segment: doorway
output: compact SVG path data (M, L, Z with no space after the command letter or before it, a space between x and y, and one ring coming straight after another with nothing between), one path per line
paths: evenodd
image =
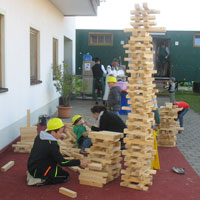
M155 52L153 60L154 64L154 69L157 70L157 73L153 76L161 78L170 77L172 72L171 71L170 51L170 42L171 40L167 38L153 38L153 48Z

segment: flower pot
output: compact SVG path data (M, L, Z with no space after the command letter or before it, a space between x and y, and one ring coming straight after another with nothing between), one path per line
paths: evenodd
M70 118L70 112L72 108L72 107L57 106L58 110L58 117L61 118Z

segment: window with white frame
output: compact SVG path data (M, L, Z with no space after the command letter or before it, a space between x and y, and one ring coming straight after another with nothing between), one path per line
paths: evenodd
M39 74L39 31L36 30L32 28L30 28L30 80L31 84L36 84L42 82L40 81L39 80L39 76L38 78Z

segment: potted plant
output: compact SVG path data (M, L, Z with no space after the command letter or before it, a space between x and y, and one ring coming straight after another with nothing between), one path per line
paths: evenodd
M53 67L53 71L54 79L55 80L54 85L56 89L56 91L60 93L59 104L59 106L57 106L58 110L58 117L63 118L69 118L70 116L70 112L72 107L70 106L70 102L73 96L80 94L86 89L88 88L84 85L86 85L77 75L73 75L71 71L70 70L70 66L67 64L63 62L63 64L57 65Z

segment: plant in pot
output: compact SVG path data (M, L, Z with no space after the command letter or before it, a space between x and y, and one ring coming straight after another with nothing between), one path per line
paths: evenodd
M73 75L71 71L70 70L70 66L67 64L63 62L63 64L57 65L53 67L53 71L55 83L54 84L55 87L57 92L61 95L59 99L59 106L57 106L58 110L58 117L63 118L69 118L70 116L70 112L72 107L70 106L70 102L73 96L80 94L86 89L85 84L77 75Z

